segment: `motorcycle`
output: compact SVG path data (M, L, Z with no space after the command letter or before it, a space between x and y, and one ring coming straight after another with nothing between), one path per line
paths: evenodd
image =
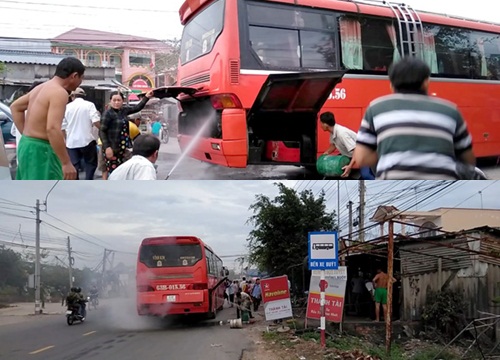
M160 138L163 143L167 144L169 140L170 135L169 134L168 123L164 122L166 123L161 123L162 128L161 126Z
M75 321L79 321L83 323L85 320L85 316L80 314L79 313L79 307L70 305L69 304L66 312L67 324L71 326ZM89 297L85 300L80 302L80 306L83 306L86 301L87 303L90 299Z

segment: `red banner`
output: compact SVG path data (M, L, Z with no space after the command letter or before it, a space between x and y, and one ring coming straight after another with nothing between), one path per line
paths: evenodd
M262 297L264 304L270 301L274 301L279 300L290 298L290 294L288 284L288 280L287 276L282 276L278 277L270 278L266 279L262 279L261 282Z
M325 295L325 316L326 320L337 323L342 321L343 308L344 302L344 298L340 297L331 296ZM321 315L320 308L320 294L310 293L308 297L307 313L306 317L312 319L320 319Z

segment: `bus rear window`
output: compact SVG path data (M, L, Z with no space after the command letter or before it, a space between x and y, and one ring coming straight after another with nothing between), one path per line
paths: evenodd
M148 245L142 246L140 250L139 261L150 268L177 267L181 267L192 266L202 259L202 253L200 244L174 244L170 245Z
M218 0L202 11L187 23L184 29L181 42L181 52L180 56L182 65L192 60L208 53L212 50L214 44L223 27L224 9L224 0Z

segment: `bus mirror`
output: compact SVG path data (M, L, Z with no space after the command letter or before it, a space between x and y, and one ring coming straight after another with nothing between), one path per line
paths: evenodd
M228 276L229 276L229 270L227 269L225 269L225 274L223 275Z

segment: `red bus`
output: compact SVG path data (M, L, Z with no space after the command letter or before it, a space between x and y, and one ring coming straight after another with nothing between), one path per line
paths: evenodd
M181 22L184 26L177 83L178 88L170 88L168 96L177 96L182 109L178 119L180 147L185 149L204 123L209 122L190 154L192 158L229 167L245 167L249 164L281 163L314 166L317 159L328 147L329 135L320 129L317 114L321 111L333 111L338 123L357 131L367 105L375 98L390 93L387 69L392 62L402 56L415 55L425 59L432 71L430 94L455 102L461 110L472 134L476 157L499 156L500 149L500 25L425 12L417 12L405 5L372 0L186 0L180 8Z
M221 286L228 272L220 258L199 238L192 236L168 236L162 237L147 238L143 240L139 249L136 275L137 297L137 311L139 315L148 315L163 316L179 314L188 314L206 315L210 318L215 318L217 311L222 310L224 302L224 286Z

